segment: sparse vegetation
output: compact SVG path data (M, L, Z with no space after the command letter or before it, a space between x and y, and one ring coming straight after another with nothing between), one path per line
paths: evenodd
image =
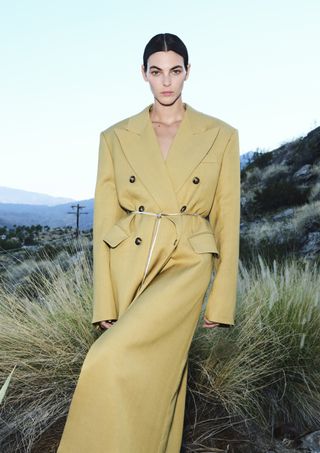
M270 440L273 430L287 418L294 421L297 430L314 427L320 420L319 368L320 346L318 334L320 326L319 295L320 273L315 264L293 262L280 266L274 261L270 268L260 256L259 261L247 268L240 261L239 290L239 301L236 326L230 329L216 329L207 331L198 326L190 354L190 370L188 400L188 421L185 428L185 444L196 447L200 443L210 446L218 442L214 433L232 429L233 436L247 435L250 424L254 422L259 432L266 432ZM2 452L11 453L20 451L31 452L39 440L54 427L53 445L58 442L72 394L86 352L99 334L91 325L92 283L91 279L92 267L88 244L78 241L67 266L67 253L59 254L55 261L35 265L33 272L38 268L39 278L29 279L35 298L12 286L10 291L1 289L0 297L0 348L1 364L0 379L4 381L15 364L16 369L1 409L0 437Z
M310 189L309 187L295 187L288 181L279 179L281 180L271 181L264 187L254 191L254 196L251 208L257 214L267 213L280 208L286 208L292 206L297 206L305 204L308 200Z
M97 334L91 323L92 284L91 279L92 268L90 254L86 253L87 243L78 241L73 244L73 259L70 255L68 269L65 265L65 255L53 262L47 260L41 266L34 261L33 276L38 272L38 278L28 278L29 285L26 289L13 285L9 288L0 288L0 350L1 364L0 379L4 380L15 364L16 368L1 409L0 442L0 451L13 452L31 452L34 444L50 426L64 415L85 354Z
M259 254L265 258L269 264L275 259L279 262L284 262L289 258L304 258L303 247L308 239L308 232L320 232L320 200L299 207L293 208L290 215L281 217L277 220L274 215L266 216L261 220L245 224L240 239L240 247L242 259L248 262L255 261L257 255ZM308 258L313 261L317 261L317 254L315 253Z
M218 329L205 333L198 328L191 349L191 369L188 402L188 423L187 438L193 447L188 451L194 451L201 445L220 447L225 449L227 443L231 444L242 438L251 445L235 451L252 452L265 451L258 441L262 437L270 445L276 431L282 426L290 422L297 433L302 433L306 430L318 429L320 420L320 379L319 370L320 362L318 332L320 325L320 276L318 267L309 263L297 263L294 259L280 266L275 261L268 267L260 256L251 268L240 266L239 303L236 327L230 330Z

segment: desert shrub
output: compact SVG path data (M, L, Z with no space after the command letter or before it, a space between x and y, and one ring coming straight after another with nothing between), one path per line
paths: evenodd
M261 169L265 168L271 162L273 157L273 152L271 151L267 151L269 152L258 153L254 153L252 160L247 167L247 170L251 170L252 168L257 167Z
M289 419L299 431L320 426L320 375L319 371L320 345L318 334L320 327L319 295L320 277L319 268L308 263L287 262L280 266L275 260L270 267L259 255L258 260L251 266L246 267L240 262L236 324L230 328L202 329L203 317L200 317L190 352L185 443L194 452L199 445L208 446L217 441L216 434L230 430L247 436L253 423L270 438L278 425ZM53 436L50 440L50 448L59 442L61 430L56 428L58 422L63 425L85 355L99 334L91 324L92 294L92 266L84 247L79 242L67 271L56 261L48 280L43 291L43 278L35 279L34 284L40 283L35 301L0 288L0 382L4 382L12 368L16 366L10 385L0 409L0 450L8 453L31 452L34 445L52 428ZM48 446L42 446L40 451L49 451Z
M246 264L252 263L256 261L256 257L259 255L263 256L266 262L271 265L274 260L278 261L280 264L291 258L298 257L301 247L301 240L294 230L295 229L289 229L280 237L278 232L275 228L271 235L260 236L259 239L253 239L251 235L246 236L242 235L240 238L240 251L242 259Z
M11 250L15 249L20 248L22 244L21 243L19 240L13 239L0 239L0 249L3 250Z
M226 448L228 440L242 437L253 441L253 450L245 448L241 451L265 451L256 444L255 434L264 432L267 440L271 440L276 429L289 421L298 433L318 428L320 421L320 343L317 338L320 325L320 275L318 267L307 262L298 265L294 259L280 265L275 261L269 267L259 255L258 259L250 269L240 264L239 297L235 326L228 329L218 328L207 330L204 334L203 329L197 328L190 352L190 365L189 392L187 400L187 410L186 443L191 446L189 451L194 451L201 446Z
M246 181L245 179L246 185L247 187L252 186L261 182L262 176L262 171L260 168L256 167L246 172Z
M31 279L30 284L35 293L35 298L31 299L29 288L24 292L22 288L0 289L0 359L1 363L0 378L3 382L15 364L16 368L0 412L0 451L30 453L35 442L55 423L65 416L84 356L98 334L91 324L92 284L92 266L85 253L80 253L87 249L80 242L73 245L73 258L67 272L60 266L58 261L34 267L33 272L37 269L39 276Z
M316 201L320 201L320 182L318 182L313 185L312 184L311 190L309 196L309 202ZM320 180L320 177L319 178Z
M256 213L269 212L280 208L284 208L292 206L298 206L307 203L310 190L310 187L298 187L293 185L292 182L284 180L278 180L278 181L268 184L261 189L257 189L254 193L254 197L252 207Z
M34 254L34 259L38 261L40 261L44 259L54 259L61 251L65 249L65 244L55 245L50 244L46 244L40 248Z
M293 224L297 235L303 236L310 232L316 232L320 231L320 201L316 201L311 203L307 204L299 209L297 209L293 220Z

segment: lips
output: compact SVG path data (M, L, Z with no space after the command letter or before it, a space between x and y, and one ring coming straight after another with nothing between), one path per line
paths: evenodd
M171 91L164 91L166 92L161 92L161 94L166 95L170 95L174 93Z

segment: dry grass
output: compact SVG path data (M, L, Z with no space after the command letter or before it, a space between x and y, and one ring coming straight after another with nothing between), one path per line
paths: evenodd
M263 219L259 222L253 222L246 231L245 235L251 244L258 246L263 240L267 240L271 243L279 243L281 238L285 239L292 235L298 240L304 238L307 232L312 229L313 224L317 223L317 229L319 229L318 225L320 225L320 201L318 200L299 207L293 208L293 215L283 219L275 220L271 217Z
M306 234L310 230L314 230L312 231L320 230L320 200L310 202L310 203L299 208L295 208L295 214L292 220L292 224L295 231L298 235L302 235Z
M43 262L38 265L34 261L32 277L27 283L24 278L22 287L27 288L28 297L22 294L21 286L12 287L11 291L0 289L0 348L1 366L0 377L2 382L15 365L17 365L1 409L1 418L0 435L2 451L17 452L19 447L23 452L29 452L35 441L58 419L66 414L70 397L76 381L84 356L97 335L90 323L92 298L91 289L91 266L81 244L73 244L76 259L69 258L69 269L59 266L59 259L53 263L47 260L44 273ZM38 266L39 278L34 280L34 266ZM38 295L30 300L30 293Z
M253 423L271 436L274 428L289 419L298 429L311 428L320 423L320 376L319 372L320 344L319 339L320 319L319 298L320 278L319 269L307 263L303 267L292 260L281 267L275 262L269 268L259 256L256 265L249 269L240 263L238 304L236 325L232 328L206 330L198 326L190 352L189 384L185 442L187 451L197 451L220 446L212 444L221 438L222 445L226 445L224 438L227 434L230 441L234 435L245 438ZM33 451L37 443L44 452L43 440L46 436L53 444L56 425L61 427L55 432L58 437L85 354L98 335L91 323L92 285L92 265L82 244L78 242L76 250L77 254L66 265L66 255L62 255L63 265L59 265L59 259L38 266L39 278L35 278L35 267L27 286L24 278L23 288L28 288L25 296L20 286L0 290L0 383L4 382L14 366L15 370L1 408L0 450L8 453Z
M236 325L231 329L216 329L205 331L198 329L191 348L190 395L188 404L189 422L186 435L188 444L201 445L206 441L208 446L214 438L216 447L218 438L230 437L230 427L236 440L242 437L247 440L253 436L254 427L263 432L272 440L274 429L289 422L293 424L300 435L306 429L317 429L320 422L320 344L319 340L320 318L320 275L318 266L307 263L303 267L292 260L279 267L274 260L273 267L268 267L259 255L257 264L249 270L240 263L239 300ZM220 444L225 447L227 443L226 439Z

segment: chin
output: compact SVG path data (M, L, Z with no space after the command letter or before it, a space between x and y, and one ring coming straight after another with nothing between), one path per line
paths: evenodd
M170 106L174 104L179 99L181 95L175 96L168 98L164 96L160 95L159 96L154 98L161 104L166 106Z

